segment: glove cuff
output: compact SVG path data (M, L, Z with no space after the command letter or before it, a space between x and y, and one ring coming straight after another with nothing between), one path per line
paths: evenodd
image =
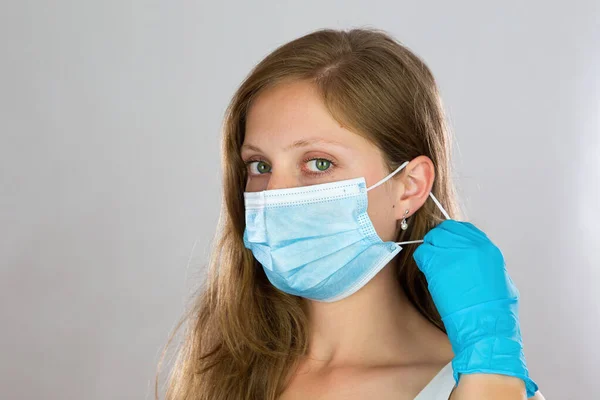
M454 380L458 384L460 374L481 373L499 374L517 377L524 381L527 392L527 397L532 397L538 389L537 383L530 379L523 350L518 314L518 299L507 299L483 303L452 314L442 318L455 354L453 361Z

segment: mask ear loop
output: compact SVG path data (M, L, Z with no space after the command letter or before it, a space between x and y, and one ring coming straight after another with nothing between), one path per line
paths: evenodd
M434 202L438 207L445 217L447 219L451 219L449 215L442 206L435 196L434 196L432 192L430 192L429 195ZM400 245L405 244L422 243L425 241L423 240L416 240L412 241L396 242L395 243Z
M399 171L408 165L410 161L406 161L390 174L370 187L366 189L368 193L368 191L382 184L389 179ZM449 215L446 211L441 204L433 194L431 191L429 195L436 205L440 210L446 219L451 219ZM404 244L423 243L423 240L413 240L415 241L394 242L397 244Z
M438 207L443 214L446 219L451 219L449 215L437 199L433 194L434 193L430 192L429 195L434 202ZM396 242L395 243L400 245L403 244L423 243L425 241L423 240L416 240L412 241Z
M409 161L406 161L395 170L387 176L365 190L367 191L367 192L377 187L385 182L393 176L398 172L409 164Z

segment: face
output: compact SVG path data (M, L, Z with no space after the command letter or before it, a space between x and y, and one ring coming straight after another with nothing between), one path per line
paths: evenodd
M249 192L305 186L360 177L364 177L368 188L389 174L379 149L362 137L340 126L328 113L321 99L312 85L305 82L293 82L279 85L264 92L255 99L248 112L245 138L241 151L242 158L247 165L248 178L245 190ZM401 171L382 185L368 192L368 213L380 238L385 241L394 240L397 232L397 204L402 192Z

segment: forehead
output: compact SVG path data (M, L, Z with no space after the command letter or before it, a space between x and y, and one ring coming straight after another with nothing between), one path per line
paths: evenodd
M326 139L350 142L354 140L359 142L362 138L341 126L329 113L316 87L308 82L299 81L282 83L261 93L253 102L249 109L246 121L246 141L256 142L275 141L282 145L306 137L321 137Z

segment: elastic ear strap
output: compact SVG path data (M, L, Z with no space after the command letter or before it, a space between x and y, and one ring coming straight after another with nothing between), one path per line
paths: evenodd
M377 187L382 184L389 179L399 171L408 165L410 161L406 161L395 170L387 176L370 187L366 189L368 191ZM433 194L431 191L429 195L437 206L442 212L446 219L451 219L449 215L446 211L441 204ZM415 241L395 242L397 244L406 244L419 243L423 243L423 240L413 240Z
M449 215L445 210L440 203L433 194L431 191L429 194L432 199L441 211L445 217L447 219L451 219Z
M413 241L396 242L394 243L399 244L407 244L418 243L422 243L425 241L421 240L415 240Z
M379 186L385 182L393 176L398 172L409 164L409 161L407 161L402 164L395 170L387 176L376 183L370 187L366 189L367 192ZM435 197L431 191L429 194L432 199L441 211L442 212L446 219L451 219L449 215L445 210L440 203Z
M382 184L389 179L399 171L409 164L409 161L406 161L401 165L394 171L384 178L375 184L370 187L366 189L368 193L368 191Z
M447 219L451 219L450 217L443 207L442 207L440 203L430 191L430 196L435 203L439 208ZM418 243L422 243L425 241L421 240L414 240L414 241L394 242L397 244L407 244Z

